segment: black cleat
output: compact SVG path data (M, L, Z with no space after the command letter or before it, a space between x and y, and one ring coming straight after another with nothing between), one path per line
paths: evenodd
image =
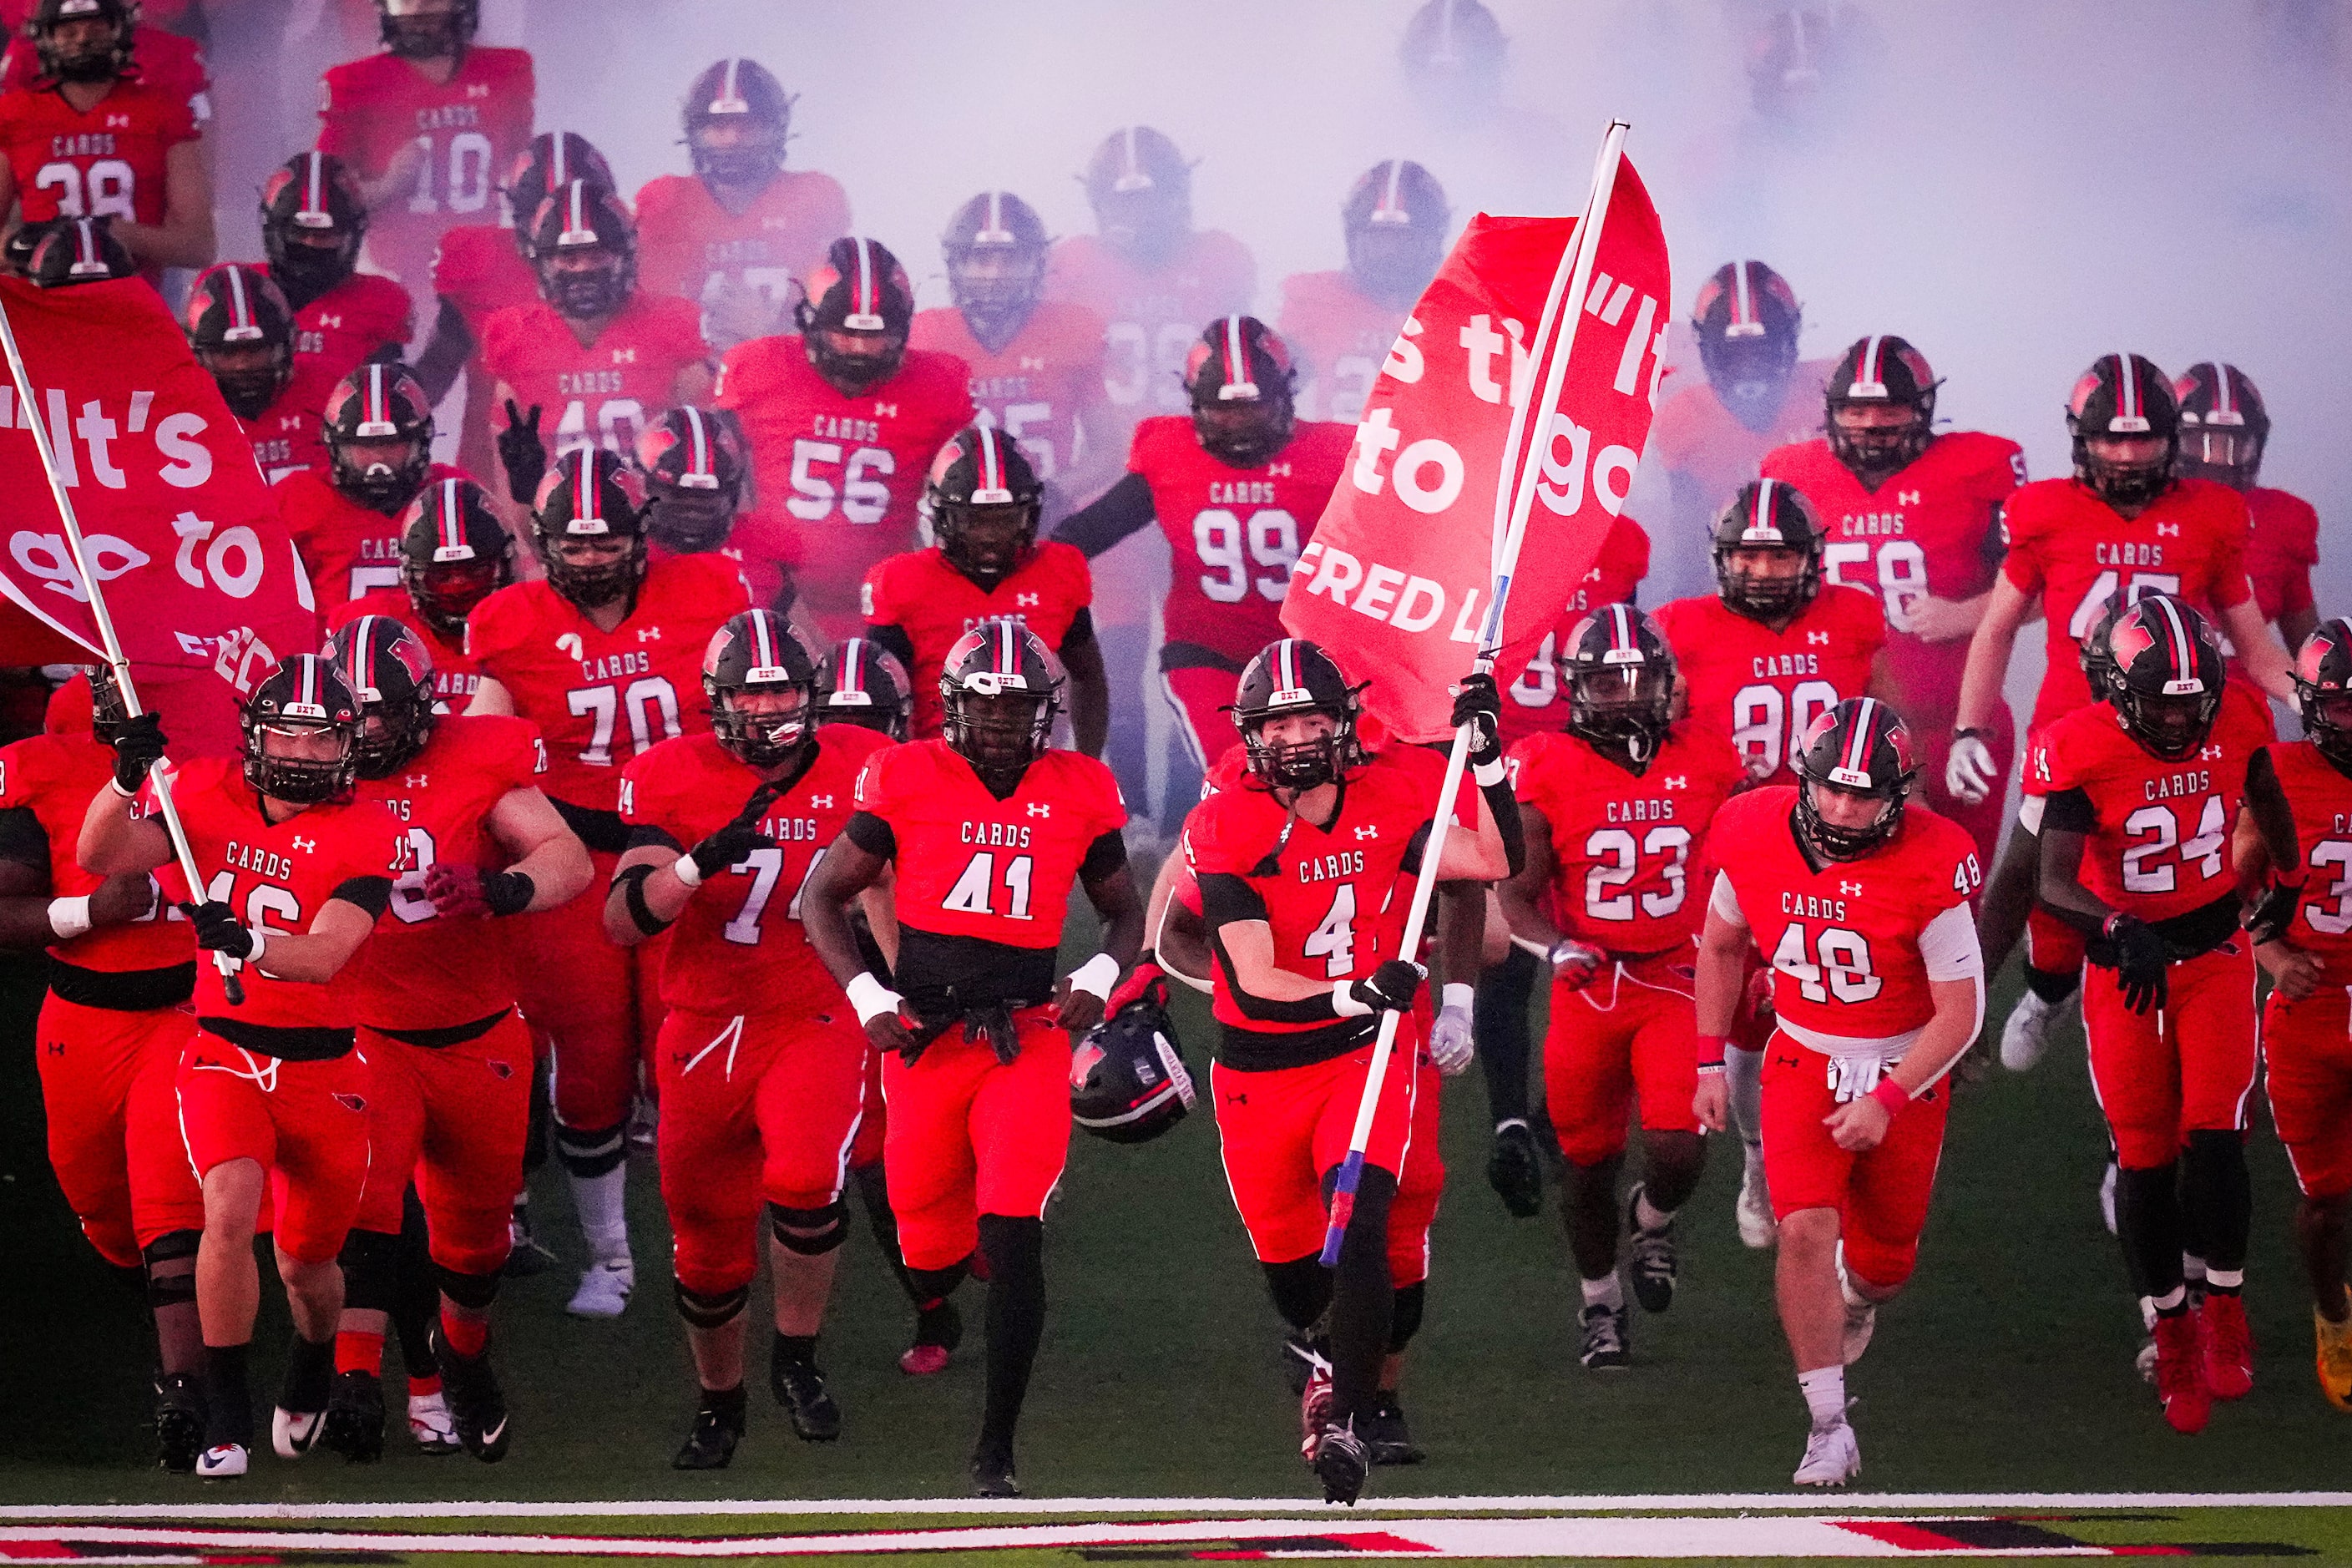
M485 1463L497 1463L506 1456L510 1443L510 1423L501 1387L489 1361L487 1346L480 1356L467 1357L458 1354L443 1338L437 1321L431 1330L431 1345L442 1381L443 1392L459 1441L467 1452Z
M1487 1180L1512 1215L1522 1218L1537 1216L1542 1208L1543 1172L1535 1137L1526 1121L1515 1118L1498 1124L1487 1164Z
M1370 1460L1365 1445L1349 1424L1326 1425L1316 1442L1309 1464L1325 1489L1325 1502L1354 1505L1360 1497L1369 1473Z
M1614 1308L1596 1302L1582 1309L1580 1319L1580 1330L1579 1362L1589 1371L1625 1370L1630 1364L1627 1309L1622 1305Z
M984 1445L975 1452L970 1465L970 1473L978 1496L993 1499L1017 1498L1023 1495L1016 1478L1011 1445Z
M1655 1229L1643 1229L1636 1217L1645 1186L1638 1183L1627 1196L1626 1212L1630 1240L1629 1273L1633 1295L1645 1312L1664 1313L1672 1304L1677 1276L1677 1262L1671 1222Z
M154 1414L159 1465L167 1471L183 1474L193 1473L205 1445L206 1416L201 1380L195 1373L177 1373L162 1375L156 1383Z
M787 1410L794 1433L804 1442L831 1442L842 1436L842 1412L827 1391L822 1372L812 1363L778 1360L772 1364L772 1391L779 1404Z
M351 1463L373 1463L383 1457L385 1414L380 1380L375 1374L356 1369L336 1374L325 1414L319 1445L341 1454Z
M1425 1453L1412 1442L1398 1395L1392 1391L1382 1391L1370 1415L1360 1421L1361 1436L1372 1466L1416 1465L1425 1459Z
M673 1459L673 1468L680 1470L713 1470L727 1468L745 1429L747 1404L741 1386L721 1391L703 1390L690 1431Z

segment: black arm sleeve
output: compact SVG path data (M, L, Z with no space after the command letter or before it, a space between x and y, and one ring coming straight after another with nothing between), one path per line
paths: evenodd
M1083 606L1077 610L1066 632L1056 651L1065 653L1074 646L1081 647L1095 641L1095 631L1090 606Z
M1526 865L1526 840L1515 795L1507 774L1492 786L1481 786L1481 794L1505 847L1509 875L1517 876Z
M651 824L632 824L625 851L644 847L658 847L676 852L684 853L684 847L664 828Z
M0 808L0 859L32 867L47 874L50 862L48 841L35 813L28 807Z
M1209 873L1198 877L1213 954L1223 972L1227 986L1243 1016L1258 1022L1303 1023L1332 1022L1339 1018L1328 993L1307 1000L1279 1001L1255 996L1242 984L1222 938L1222 929L1228 924L1268 919L1263 900L1245 879L1229 873Z
M2095 811L2086 792L2079 787L2052 793L2046 796L2042 822L2044 831L2052 827L2087 835L2095 831L2097 826Z
M1073 545L1092 559L1154 521L1156 515L1149 483L1141 474L1129 471L1090 505L1065 518L1054 530L1053 539Z
M1401 864L1402 870L1408 876L1419 877L1427 845L1433 828L1433 822L1424 822L1417 827L1409 841Z
M891 652L907 669L913 670L917 663L909 634L899 625L868 625L865 631L868 640Z
M378 875L350 878L336 886L330 896L331 900L341 900L359 908L373 919L380 917L387 907L393 886L391 878Z
M845 827L845 836L859 848L882 859L896 860L895 833L887 821L872 814L861 811L854 813Z
M446 297L440 297L431 335L414 367L429 397L436 405L455 384L477 345L461 312ZM483 394L486 404L489 390L485 388Z
M1083 883L1090 887L1098 885L1115 874L1128 864L1128 854L1121 831L1113 829L1099 836L1090 846L1078 869L1078 876Z

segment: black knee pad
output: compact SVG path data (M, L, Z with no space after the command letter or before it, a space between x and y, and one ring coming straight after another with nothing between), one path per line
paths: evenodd
M1042 1219L982 1214L977 1222L981 1250L990 1267L992 1279L1017 1275L1042 1276Z
M476 1311L487 1310L494 1302L499 1292L499 1278L498 1274L467 1274L435 1264L434 1269L440 1293L462 1307Z
M202 1233L194 1228L169 1232L142 1248L147 1300L151 1308L159 1309L194 1302L195 1296L194 1260L200 1246Z
M820 1256L836 1249L846 1237L847 1205L837 1196L831 1204L817 1209L793 1208L769 1203L766 1209L772 1237L785 1249L804 1256Z
M348 1310L391 1310L396 1290L401 1246L399 1236L354 1228L349 1232L339 1258L345 1277L345 1306Z
M1278 1312L1290 1326L1303 1333L1313 1329L1328 1305L1332 1273L1323 1267L1317 1254L1297 1258L1261 1264Z
M1425 1310L1426 1279L1395 1289L1388 1349L1391 1353L1402 1352L1421 1327Z
M568 1173L584 1180L603 1176L618 1168L627 1155L624 1123L603 1129L576 1129L557 1123L553 1136L558 1159Z
M720 1328L732 1321L744 1310L750 1297L749 1284L724 1292L706 1294L693 1290L673 1277L674 1292L679 1315L690 1327L707 1330Z

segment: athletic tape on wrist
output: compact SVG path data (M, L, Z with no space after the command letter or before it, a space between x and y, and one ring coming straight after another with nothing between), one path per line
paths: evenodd
M93 927L90 913L91 898L88 896L54 898L47 907L47 917L50 929L58 939L68 941L87 933Z
M1471 770L1474 782L1482 789L1491 788L1502 783L1507 773L1507 763L1499 757L1491 763L1474 764Z
M704 879L691 854L681 855L671 868L673 874L689 889L699 888Z
M1098 952L1066 976L1074 991L1084 991L1107 1003L1119 978L1121 965L1107 952Z
M880 1016L896 1015L902 1001L900 995L885 986L869 972L859 972L845 987L845 994L858 1016L862 1026Z
M1354 994L1354 982L1342 982L1330 992L1330 1003L1335 1015L1343 1018L1367 1016L1375 1010L1372 1005L1360 1001Z

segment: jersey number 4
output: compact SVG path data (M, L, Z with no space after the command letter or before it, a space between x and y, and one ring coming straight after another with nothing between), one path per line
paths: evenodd
M2201 879L2218 876L2222 868L2222 849L2228 829L2221 796L2210 795L2203 802L2195 836L2184 841L2180 837L2181 826L2173 806L2160 804L2145 805L2126 817L2123 829L2134 841L2122 855L2122 884L2127 892L2158 894L2174 891L2178 882L2177 864L2196 864Z
M999 915L1016 920L1030 919L1033 858L1026 855L1007 858L1002 878L1007 900L1004 909L995 907L993 898L997 878L993 851L976 852L943 900L942 907L947 910L982 916Z
M1809 945L1809 931L1801 922L1786 926L1771 958L1773 969L1797 981L1802 995L1809 1001L1860 1004L1877 996L1885 981L1874 973L1867 938L1845 928L1824 927Z

